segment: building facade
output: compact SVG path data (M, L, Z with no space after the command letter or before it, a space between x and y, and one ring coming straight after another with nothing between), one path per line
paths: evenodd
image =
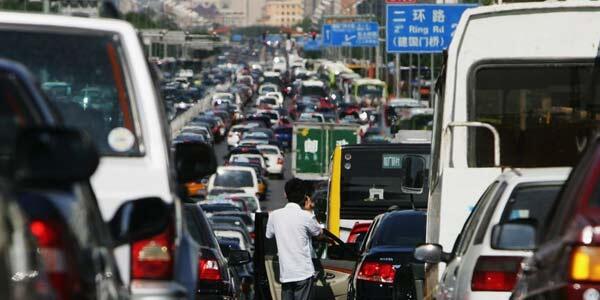
M278 27L291 27L301 22L304 16L304 0L267 0L264 5L263 10L263 16L259 24Z

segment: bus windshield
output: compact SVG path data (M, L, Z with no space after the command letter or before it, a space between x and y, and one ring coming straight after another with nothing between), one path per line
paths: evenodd
M382 85L368 84L362 84L364 85L359 85L357 88L357 96L361 97L364 96L368 95L376 97L383 97L383 92L384 88Z
M474 75L474 90L468 104L468 120L489 123L497 129L500 135L501 165L516 167L543 167L573 165L586 144L587 137L596 132L600 123L600 104L597 78L592 78L592 65L577 63L567 64L514 65L487 65L479 68ZM493 165L493 138L490 132L483 129L469 129L469 167L488 167ZM542 151L539 149L548 149L549 144L552 151ZM592 85L596 91L591 91Z
M342 160L340 184L341 219L351 219L359 217L373 217L383 212L392 205L398 205L404 207L411 207L411 195L403 193L401 187L404 171L401 164L403 157L409 152L397 147L381 149L373 147L357 149L346 149L342 151ZM412 196L417 206L426 206L428 192L425 187L422 194ZM425 158L426 163L430 160L428 153L426 154L416 154ZM427 181L428 168L423 174L423 182ZM425 149L422 153L429 152Z

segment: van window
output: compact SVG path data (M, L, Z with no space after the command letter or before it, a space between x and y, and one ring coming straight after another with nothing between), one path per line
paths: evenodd
M123 67L123 52L118 35L111 33L87 32L63 30L51 31L47 28L28 29L21 26L8 29L1 29L0 57L20 62L26 66L39 80L64 120L65 125L86 131L92 138L102 155L115 156L141 155L139 133L136 127L131 102L132 95L126 71Z
M576 161L585 145L586 137L598 129L600 118L600 93L595 92L595 98L591 97L592 66L588 64L563 64L537 64L485 65L477 70L472 81L473 88L468 105L468 117L470 121L478 121L492 124L499 132L501 144L501 165L516 167L543 167L573 165ZM482 129L469 129L469 167L488 167L493 165L493 138L489 131ZM598 89L597 78L594 78L594 87Z

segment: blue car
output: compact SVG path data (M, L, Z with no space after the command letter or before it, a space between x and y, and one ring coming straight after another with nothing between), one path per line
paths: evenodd
M287 150L291 149L292 143L293 132L293 128L291 127L275 127L274 130L275 137L283 149L287 149Z

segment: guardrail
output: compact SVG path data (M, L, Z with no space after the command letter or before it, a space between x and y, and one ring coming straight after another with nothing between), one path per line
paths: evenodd
M229 84L225 84L217 86L213 89L209 90L206 96L199 101L193 106L180 115L170 122L170 129L171 137L175 137L184 126L196 116L200 113L207 110L211 108L211 98L215 91L220 90L226 90L229 88Z

